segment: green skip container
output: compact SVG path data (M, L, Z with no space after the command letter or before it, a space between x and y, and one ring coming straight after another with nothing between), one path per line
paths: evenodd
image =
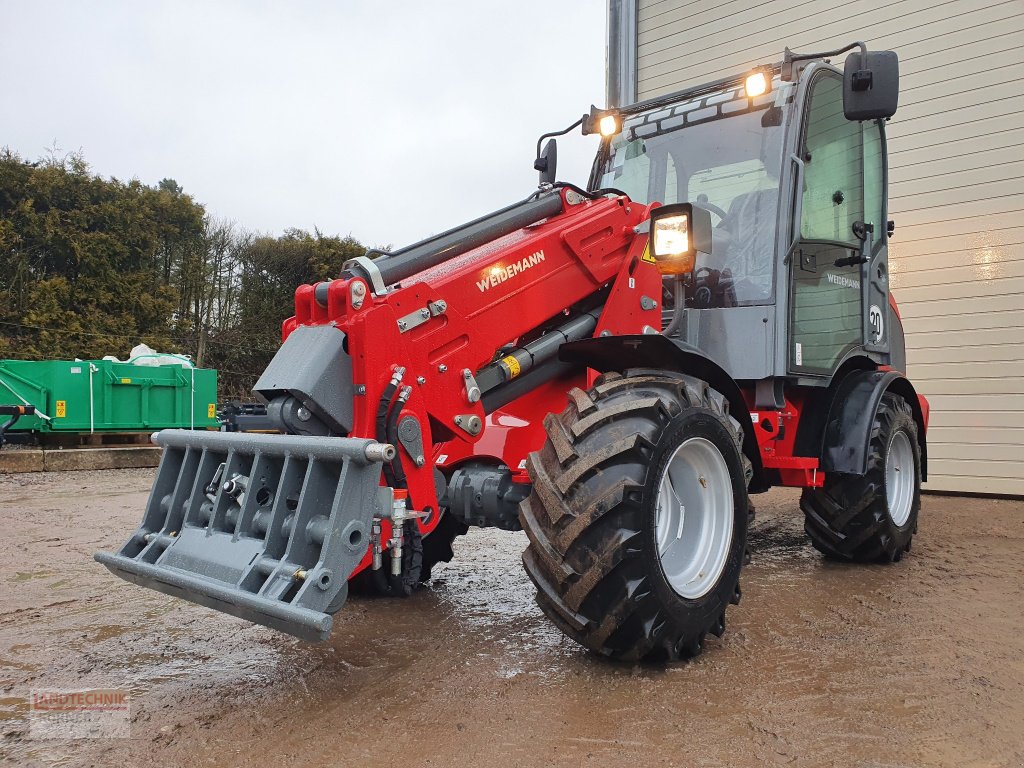
M211 428L219 425L216 415L217 370L188 368L177 365L146 366L107 360L79 361L40 361L0 360L0 404L35 405L41 415L21 418L10 432L123 432L156 430L166 428Z

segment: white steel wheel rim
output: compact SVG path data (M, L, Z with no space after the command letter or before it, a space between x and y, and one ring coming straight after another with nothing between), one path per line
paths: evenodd
M658 487L655 530L659 561L666 579L675 592L686 599L697 599L708 593L719 580L728 559L734 524L734 498L730 470L721 452L710 440L693 436L676 448L666 466Z
M886 492L888 513L893 522L898 526L904 525L909 518L913 502L915 482L915 469L913 452L909 437L905 431L901 430L895 433L890 442L886 458Z

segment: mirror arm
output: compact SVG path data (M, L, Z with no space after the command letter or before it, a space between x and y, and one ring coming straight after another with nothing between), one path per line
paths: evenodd
M826 58L840 55L858 47L861 49L861 56L867 55L867 48L865 43L861 41L857 41L842 48L831 51L801 54L792 52L787 46L784 50L784 58L781 70L781 79L784 81L791 81L793 72L793 62Z
M563 130L541 134L537 141L535 158L539 159L541 156L542 144L545 139L552 138L564 135L568 133L576 128L581 126L585 115Z

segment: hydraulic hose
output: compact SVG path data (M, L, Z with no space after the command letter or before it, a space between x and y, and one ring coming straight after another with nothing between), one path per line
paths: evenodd
M399 488L406 486L406 479L401 467L397 451L397 427L389 430L389 415L393 413L396 421L408 394L403 401L400 393L398 402L393 402L405 372L405 367L398 367L383 391L379 401L375 419L375 431L378 442L387 443L391 434L395 440L396 454L392 462L383 462L382 471L389 486ZM383 568L369 569L367 578L377 594L387 594L391 588L390 579ZM408 390L411 394L411 387L405 387L402 391Z
M683 279L680 275L674 278L674 308L672 318L668 326L664 329L663 334L666 337L671 337L678 329L684 317L684 307L685 297Z
M375 430L377 442L388 443L387 420L392 401L405 372L405 367L397 367L390 381L384 390L378 405L376 416ZM386 462L383 467L385 477L391 487L395 487L393 472L390 463ZM396 447L396 461L397 459L397 445L393 443Z
M401 390L387 417L386 426L386 434L389 442L396 447L396 456L391 462L391 470L393 474L395 483L394 487L406 487L406 476L402 467L399 447L398 420L404 405L412 394L412 387L406 385Z
M556 189L567 188L587 199L594 200L599 200L609 195L622 196L628 196L627 192L611 187L600 188L588 191L572 183L558 181L551 185L550 189ZM528 200L535 199L544 193L547 189L540 189L533 193Z
M402 467L399 448L398 420L405 404L411 395L412 391L412 386L405 386L400 391L387 417L386 424L386 432L388 439L396 448L396 454L390 465L390 471L393 477L392 487L401 488L407 487L407 478ZM411 592L411 586L405 582L404 572L396 575L389 568L375 572L374 579L379 590L383 576L391 594L399 596L408 596ZM401 533L403 539L411 539L416 524L415 520L402 524ZM408 508L409 501L407 496L405 504ZM420 533L417 528L414 533ZM395 526L394 520L391 526Z

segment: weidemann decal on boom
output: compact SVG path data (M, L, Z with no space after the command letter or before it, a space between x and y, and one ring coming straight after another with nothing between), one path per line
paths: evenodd
M504 267L496 266L490 268L488 277L476 283L480 291L483 292L544 261L545 257L543 249L525 257L521 260Z

